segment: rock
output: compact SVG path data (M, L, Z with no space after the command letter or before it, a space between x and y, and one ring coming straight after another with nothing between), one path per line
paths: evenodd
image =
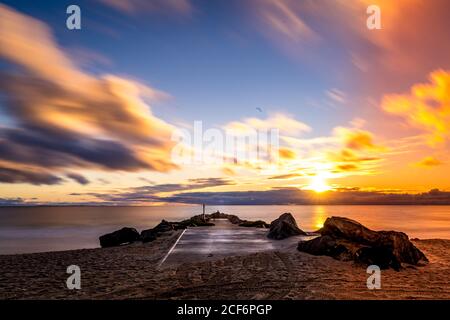
M239 224L245 222L235 215L233 215L222 213L218 211L208 215L205 215L209 218L207 219L227 219L233 224Z
M341 217L333 217L331 218L327 218L323 227L318 231L322 236L329 235L335 238L343 238L351 241L355 241L369 244L378 239L378 233L367 228L361 224L353 220L347 218Z
M103 235L99 237L101 247L109 247L118 246L123 244L130 243L140 240L140 236L136 229L132 228L125 227L121 229L108 234Z
M152 229L149 229L141 231L141 234L140 234L142 242L146 243L149 242L153 241L157 239L157 233Z
M293 216L289 213L284 213L277 219L271 222L270 226L270 230L267 236L269 238L278 240L287 238L292 236L299 235L306 235L306 233L300 229L299 229Z
M165 220L162 220L158 225L151 229L143 230L141 233L141 238L144 243L153 241L162 234L168 232L174 231L175 230L186 229L187 225L182 222L169 222Z
M366 265L377 265L382 269L386 269L391 267L396 270L400 269L401 265L398 260L393 253L393 251L388 247L378 246L372 247L364 246L356 252L355 259L356 262Z
M206 214L204 219L203 215L197 215L183 221L179 224L186 227L190 227L207 226L214 226L215 224L207 221L209 221L208 214L207 216Z
M234 215L228 215L228 219L230 222L230 223L234 224L238 224L238 225L244 222L243 220L242 220L238 217Z
M224 213L219 212L221 211L217 211L213 213L206 215L209 217L207 218L214 219L228 219L228 215Z
M256 220L258 221L244 221L239 224L239 226L243 227L247 227L264 228L268 228L270 225L265 222L261 220Z
M173 223L169 222L165 220L162 220L157 226L152 229L153 231L157 233L161 233L171 231L175 230L174 229Z
M298 250L317 255L325 255L330 256L339 260L351 260L366 265L374 264L383 269L391 267L398 271L403 264L418 265L422 265L428 261L424 254L412 244L405 233L393 231L374 231L351 219L339 217L331 217L326 220L322 229L320 230L321 236L312 240L299 242L298 246Z
M344 240L336 239L330 236L321 236L308 241L300 241L298 245L298 250L316 255L325 255L330 256L339 260L347 261L353 259L354 254L361 246L354 246L349 242Z
M174 230L182 230L187 228L187 226L179 222L171 222L171 223L173 226Z

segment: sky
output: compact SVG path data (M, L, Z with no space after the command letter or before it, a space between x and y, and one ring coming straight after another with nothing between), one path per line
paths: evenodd
M447 0L354 0L245 0L166 0L16 1L0 2L0 205L67 204L150 205L198 203L223 204L348 203L450 203L450 44L448 40L450 5ZM77 4L81 12L81 29L69 30L66 25L68 5ZM381 29L370 30L366 23L370 4L380 8ZM269 149L263 140L248 138L255 134L269 133L277 140ZM225 147L228 136L247 142L230 150Z

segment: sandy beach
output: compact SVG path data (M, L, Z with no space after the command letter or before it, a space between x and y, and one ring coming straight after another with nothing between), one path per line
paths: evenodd
M0 256L0 299L450 299L450 240L413 240L414 244L425 253L431 263L422 267L408 267L398 272L391 269L382 270L381 290L368 290L366 284L367 274L366 269L351 262L342 262L326 256L315 256L297 251L295 238L283 240L275 247L271 247L261 229L249 234L246 228L241 228L247 235L247 243L254 243L253 252L226 250L227 241L222 241L222 245L207 247L219 250L223 254L214 254L206 250L198 250L195 256L184 250L194 239L193 235L178 240L183 230L170 232L149 243L138 243L112 248L76 250L56 252ZM73 264L81 266L81 290L66 289L66 268Z

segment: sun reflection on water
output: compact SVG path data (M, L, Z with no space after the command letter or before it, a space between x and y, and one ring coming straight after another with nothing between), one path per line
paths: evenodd
M314 227L318 229L322 228L325 221L327 217L326 211L324 207L325 206L318 206L314 207L313 217L313 221Z

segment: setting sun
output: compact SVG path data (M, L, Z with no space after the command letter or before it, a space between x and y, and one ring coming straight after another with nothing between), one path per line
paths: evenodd
M331 188L327 183L327 179L324 177L325 176L320 174L313 177L312 176L311 182L307 187L307 189L312 190L318 193L319 193L331 190Z

